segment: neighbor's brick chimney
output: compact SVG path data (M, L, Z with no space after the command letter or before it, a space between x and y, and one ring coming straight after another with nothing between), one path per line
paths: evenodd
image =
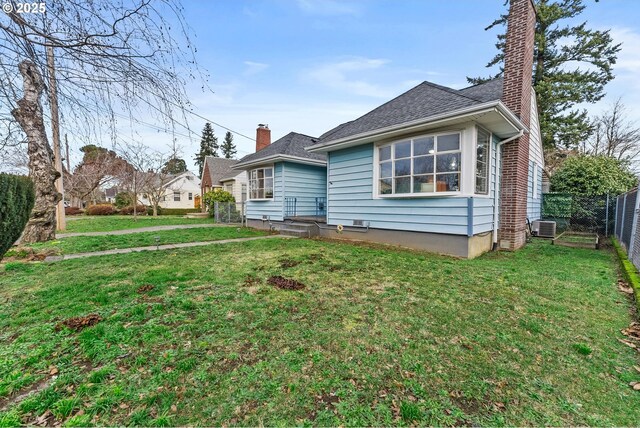
M517 115L525 126L529 127L530 123L532 87L532 75L535 23L535 11L531 0L510 0L505 50L504 76L502 102ZM526 240L527 195L528 185L529 153L529 134L525 133L522 137L504 145L502 155L501 198L499 236L499 245L501 249L515 250L523 246Z
M256 152L257 152L266 147L270 145L271 141L271 132L267 125L259 124L256 133Z

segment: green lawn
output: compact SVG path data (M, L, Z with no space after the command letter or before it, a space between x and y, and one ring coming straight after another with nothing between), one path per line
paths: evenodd
M0 425L33 424L39 416L51 424L60 421L67 425L318 425L553 425L630 426L640 422L640 392L632 390L628 382L640 380L638 352L616 340L631 321L631 302L617 290L616 264L611 252L558 247L541 240L516 253L493 253L474 260L460 260L415 252L341 243L299 239L254 241L211 247L72 260L51 264L8 263L0 278L0 406L16 395L37 387L38 392L0 413ZM103 317L98 324L78 332L55 326L65 319L94 313ZM278 275L304 283L306 288L296 291L277 289L266 280Z
M189 219L182 216L160 216L156 217L150 216L139 216L135 220L133 216L123 216L116 215L112 216L82 216L78 218L74 218L67 222L67 228L63 233L91 232L112 231L117 230L166 225L201 224L213 223L213 218L199 219Z
M28 256L23 249L31 248L37 253L43 252L49 255L56 254L68 254L147 246L155 246L157 236L159 245L192 242L242 238L267 235L269 233L254 229L232 226L169 230L118 235L90 236L78 236L65 238L40 244L35 244L8 251L5 257L13 257Z

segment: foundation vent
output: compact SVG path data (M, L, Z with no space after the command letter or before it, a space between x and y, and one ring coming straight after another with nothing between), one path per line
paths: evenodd
M364 226L364 221L362 220L353 220L353 226Z

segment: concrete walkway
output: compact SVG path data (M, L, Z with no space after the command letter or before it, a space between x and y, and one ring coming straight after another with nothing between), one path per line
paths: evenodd
M268 236L228 239L215 241L168 244L156 246L135 247L131 248L106 250L102 251L83 253L71 254L59 256L49 256L45 258L44 262L55 262L65 260L98 256L121 254L125 254L134 252L167 250L174 249L221 244L258 240L265 239L290 239L294 237L279 235L268 235Z
M96 236L117 235L121 235L146 232L150 232L180 229L202 228L206 227L241 226L238 224L212 224L197 224L175 225L167 225L143 227L139 228L97 232L88 232L66 233L56 234L56 239L78 236Z

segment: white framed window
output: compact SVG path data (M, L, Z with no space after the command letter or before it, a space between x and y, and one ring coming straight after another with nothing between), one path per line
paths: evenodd
M226 192L233 193L233 183L227 183L226 185L225 183L224 189Z
M173 193L173 199L176 203L177 202L181 201L181 193L176 191L175 191Z
M273 199L274 167L265 167L251 170L249 174L249 186L250 190L249 199Z
M191 201L193 200L193 193L189 192L191 193L188 193L188 200Z
M475 186L475 193L478 194L487 195L489 191L490 152L491 134L483 129L477 127L476 151Z
M405 139L377 147L378 153L378 195L410 195L431 194L445 192L460 192L461 180L461 132L451 132L438 134L428 135Z

